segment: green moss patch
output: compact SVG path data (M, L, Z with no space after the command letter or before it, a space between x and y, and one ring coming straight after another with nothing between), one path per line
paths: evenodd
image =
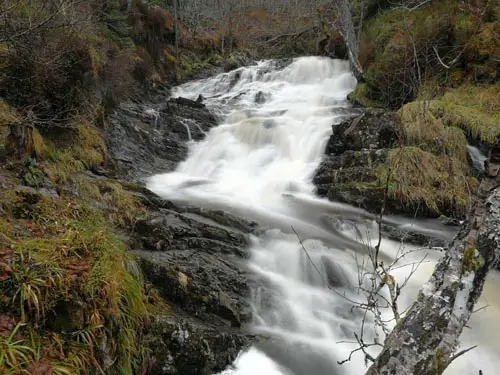
M469 85L464 85L459 88L448 90L442 98L433 101L430 107L431 112L437 117L441 119L446 125L454 126L462 128L470 137L477 139L487 144L494 144L500 134L500 86L499 84L485 87Z
M440 118L436 117L431 109L435 103L431 101L414 101L403 106L398 112L404 132L405 140L405 144L409 146L417 146L424 150L432 153L438 156L446 155L455 159L467 165L467 151L466 147L467 141L463 130L454 126L446 126Z

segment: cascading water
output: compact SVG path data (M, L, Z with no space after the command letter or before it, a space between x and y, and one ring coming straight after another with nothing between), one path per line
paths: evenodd
M289 66L281 66L277 61L267 61L208 79L188 83L175 89L174 95L195 99L201 94L208 107L220 117L221 125L211 130L202 142L191 144L189 157L172 173L151 177L148 188L166 198L226 210L235 214L251 218L270 228L262 237L253 239L252 258L249 267L259 278L251 292L254 311L253 329L271 339L245 353L237 360L235 369L227 370L227 374L328 374L363 374L366 369L362 355L354 356L351 361L341 366L336 362L347 358L355 345L340 341L352 341L354 332L358 332L362 317L343 296L355 301L360 299L352 287L358 283L358 261L363 256L364 246L359 240L359 228L363 227L364 241L370 241L371 215L351 207L315 198L311 178L320 161L332 126L353 112L345 98L356 84L346 62L314 57L295 59ZM447 371L454 374L477 374L480 367L485 375L492 374L496 361L489 356L500 357L489 329L474 326L482 319L496 325L499 304L487 286L485 299L493 307L472 319L474 329L464 335L468 343L485 343L474 355L484 359L476 365L460 359ZM429 253L429 262L422 265L407 286L401 304L408 305L432 270L437 254ZM383 240L382 253L386 260L394 257L399 245ZM403 268L395 271L396 278L403 279L408 271ZM354 230L352 222L356 222L358 230ZM304 250L297 237L303 241ZM498 281L498 274L491 276Z

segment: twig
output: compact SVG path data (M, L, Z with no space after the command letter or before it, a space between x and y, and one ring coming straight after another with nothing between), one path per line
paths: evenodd
M478 346L476 345L475 345L471 347L463 350L459 352L452 356L450 360L449 359L449 363L453 362L454 360L470 351L476 348Z

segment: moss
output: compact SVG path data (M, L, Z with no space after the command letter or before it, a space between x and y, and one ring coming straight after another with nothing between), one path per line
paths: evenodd
M379 106L377 102L367 97L367 88L365 83L361 83L356 86L355 90L351 93L350 93L348 97L350 101L356 104L358 104L365 107L377 107Z
M21 117L14 108L7 104L4 100L0 99L0 130L3 128L7 127L8 124L12 123L16 123L20 121Z
M471 137L479 140L484 143L491 145L494 144L497 138L500 134L500 126L498 125L500 121L500 112L497 114L489 114L471 105L459 104L446 97L441 100L434 101L431 106L431 110L435 116L441 118L446 125L458 127L462 129Z
M33 127L32 132L32 149L33 147L32 153L35 157L40 158L44 157L47 153L47 148L45 144L44 140L37 129Z
M107 158L107 148L99 130L95 127L77 121L73 123L74 128L70 129L64 139L61 135L56 140L50 139L47 145L47 155L41 167L47 175L51 181L58 185L62 185L70 181L75 173L88 169L95 168L103 165Z
M456 159L466 165L468 163L467 152L467 140L465 135L462 129L453 126L449 126L444 128L444 145L446 152L446 154Z
M432 365L435 374L442 374L448 366L449 365L448 361L444 359L445 355L445 353L440 349L438 349L434 357L433 366Z
M9 129L8 125L12 123L17 123L21 121L21 117L16 110L7 104L4 100L0 99L0 156L7 146L7 141L9 133Z
M75 183L81 198L91 202L99 203L101 207L105 207L106 214L109 220L115 224L121 227L132 221L137 219L145 214L145 209L141 206L139 201L133 193L125 188L121 182L113 180L100 180L92 179L85 175L79 175L75 177Z
M77 139L75 140L74 155L85 164L86 167L94 167L101 166L107 158L107 148L100 132L98 129L83 122L84 123L76 123L75 125L77 129Z
M474 243L468 242L470 243L467 243L463 253L462 264L462 272L464 273L468 273L472 272L477 271L480 266L480 262L478 258L476 256L477 253L476 248Z
M440 120L438 119L428 110L429 106L429 102L423 101L414 101L403 106L398 112L400 120L405 132L405 137L409 145L420 145L418 144L440 139L444 135L444 126Z

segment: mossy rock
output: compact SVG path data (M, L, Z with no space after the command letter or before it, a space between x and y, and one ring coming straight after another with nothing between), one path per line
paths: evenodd
M440 119L446 125L458 127L464 130L468 137L489 145L495 144L500 134L500 84L484 87L471 85L464 85L456 89L449 89L443 97L432 101L430 106L430 110L434 116Z
M359 83L356 87L354 91L348 95L348 98L353 104L358 105L365 107L380 107L380 106L376 101L369 98L366 93L367 91L367 87L366 83Z

